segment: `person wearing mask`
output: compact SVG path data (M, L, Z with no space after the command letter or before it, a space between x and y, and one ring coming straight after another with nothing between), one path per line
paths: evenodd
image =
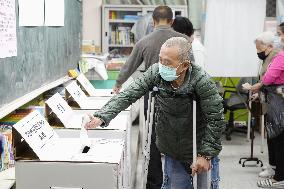
M267 70L260 83L259 88L255 89L255 91L260 90L264 92L266 96L267 104L267 111L266 128L268 139L273 147L273 151L268 153L273 153L274 162L275 168L274 175L270 178L263 180L258 181L257 184L259 187L266 188L284 188L284 134L284 117L283 119L284 111L284 100L283 96L284 86L284 51L282 51L272 59L272 61Z
M256 48L258 57L262 60L262 63L261 68L259 74L259 80L260 82L263 78L264 74L265 74L269 64L270 64L273 58L276 57L279 52L279 49L274 48L275 41L275 37L273 33L271 32L263 32L256 38L255 43ZM275 150L273 144L270 139L267 139L268 150L269 160L269 164L263 168L262 172L259 173L259 177L265 178L269 178L273 176L275 173L274 168L275 170L275 159L274 152ZM250 90L255 94L252 95L252 99L254 100L258 99L261 93L259 92L258 92L261 85L263 85L259 82L252 86ZM261 97L262 108L262 112L265 116L266 119L266 111L267 107L266 102L264 102Z
M275 47L281 51L284 50L284 22L282 22L277 28L277 37L275 41Z
M205 54L205 49L201 42L193 36L194 34L194 30L193 26L191 22L188 18L180 16L176 16L173 23L172 28L176 31L186 35L190 38L193 38L192 43L192 50L194 58L194 63L204 69L205 65L204 66ZM218 157L213 157L211 161L212 166L211 173L211 189L219 189L219 183L220 179L219 172L219 161L220 161ZM203 173L205 174L198 175L198 188L208 188L207 183L207 173Z
M171 27L173 20L173 13L170 7L166 6L159 6L154 9L152 16L154 27L154 31L141 39L136 43L129 57L124 65L121 69L115 85L113 89L114 93L119 93L122 85L137 69L143 62L145 67L144 71L148 69L151 65L159 61L159 52L162 45L166 40L172 37L188 37L173 30ZM162 168L161 155L157 148L155 144L155 128L153 127L150 150L150 159L148 169L148 176L146 189L160 189L163 181L163 175ZM144 99L144 112L146 112L147 104L149 95L145 94Z
M188 40L182 37L174 37L167 40L161 47L159 55L159 63L153 65L140 77L135 79L133 83L124 90L115 96L100 110L94 113L94 116L89 123L85 125L86 130L100 126L107 126L114 117L138 99L154 88L160 89L155 93L155 116L154 127L156 127L156 143L158 148L165 156L163 189L188 189L192 188L191 175L199 174L210 170L210 159L217 156L220 152L222 148L221 143L221 136L225 126L223 111L222 100L214 83L210 78L207 73L198 66L191 64L191 60L189 56L191 45ZM196 100L197 151L198 155L196 162L193 162L193 110L192 108L193 100Z

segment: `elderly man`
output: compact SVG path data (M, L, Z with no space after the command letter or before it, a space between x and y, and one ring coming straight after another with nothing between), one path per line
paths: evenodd
M119 93L122 85L136 70L142 70L143 72L149 68L153 64L158 62L159 58L159 52L162 45L166 40L172 37L188 37L171 29L171 25L173 21L173 14L172 9L168 6L157 6L154 10L152 15L153 21L154 31L145 36L138 41L135 45L129 57L124 65L121 69L115 85L113 89L114 93ZM161 157L160 153L157 148L155 144L155 129L153 126L152 132L150 152L150 159L148 169L148 173L147 184L146 189L160 189L163 181L163 177ZM148 94L145 94L144 99L144 112L148 111L147 110ZM136 72L134 77L140 76L142 72ZM137 69L140 67L142 69Z
M210 170L210 158L218 155L221 150L221 134L225 126L223 115L222 99L219 95L216 87L207 74L198 66L190 63L189 52L191 48L191 44L183 37L174 37L169 39L162 45L159 55L159 63L151 66L142 76L138 78L127 88L122 92L115 96L99 111L94 114L95 117L85 126L88 129L97 127L100 125L105 126L120 112L155 87L159 89L156 95L155 111L156 143L158 148L165 156L164 179L162 188L169 189L185 189L192 188L191 175L188 170L191 165L193 175ZM196 162L192 162L193 152L192 103L194 98L197 102L197 146L198 156Z

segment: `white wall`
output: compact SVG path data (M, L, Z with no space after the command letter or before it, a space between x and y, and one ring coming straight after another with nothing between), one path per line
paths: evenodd
M95 45L101 45L101 12L102 0L83 0L83 40L93 40L95 41Z

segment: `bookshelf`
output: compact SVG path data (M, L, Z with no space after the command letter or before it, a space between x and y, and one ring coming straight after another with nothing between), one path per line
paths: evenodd
M132 27L140 17L154 10L156 6L154 5L108 5L102 5L102 16L103 20L102 23L102 51L105 53L115 50L123 57L127 57L130 54L135 43L134 36L131 32ZM187 16L187 5L179 5L177 6L170 6L174 12L174 16L178 15Z

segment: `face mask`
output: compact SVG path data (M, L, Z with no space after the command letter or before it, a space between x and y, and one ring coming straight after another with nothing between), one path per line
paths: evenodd
M264 60L266 59L268 55L265 55L265 51L264 51L257 53L257 54L259 58L259 59Z
M160 63L159 64L159 73L164 80L169 81L173 81L177 79L180 75L177 75L176 73L177 69L181 64L176 68L172 68L164 65Z
M283 47L283 45L281 41L281 37L280 36L276 36L278 37L275 37L274 44L275 48L280 49L284 48Z

